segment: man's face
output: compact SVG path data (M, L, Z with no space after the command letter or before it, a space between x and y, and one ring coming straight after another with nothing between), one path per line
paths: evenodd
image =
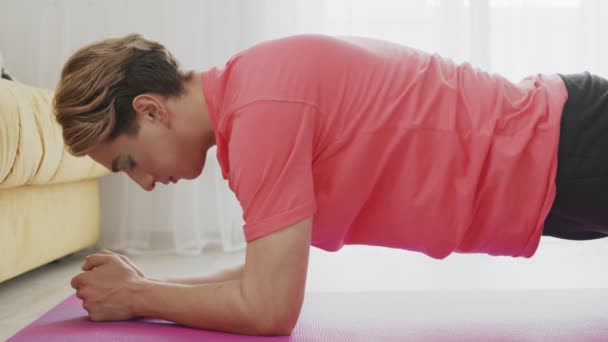
M167 184L171 182L176 182L180 179L193 179L199 176L204 166L207 151L197 143L200 139L188 136L188 131L180 132L178 126L170 127L156 120L138 119L140 127L137 135L131 136L123 134L109 143L105 142L99 144L89 153L90 157L110 170L117 172L124 172L145 190L149 191L153 190L156 182Z

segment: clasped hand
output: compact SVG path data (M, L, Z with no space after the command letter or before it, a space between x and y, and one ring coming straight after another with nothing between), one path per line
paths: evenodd
M89 318L94 321L105 321L126 320L135 318L134 301L133 291L145 278L143 273L124 256L104 250L87 256L82 268L83 272L74 277L71 282L71 286L76 290L76 296L82 300L83 307L88 313Z

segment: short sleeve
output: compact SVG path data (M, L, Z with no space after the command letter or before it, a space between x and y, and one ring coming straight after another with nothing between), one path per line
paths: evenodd
M314 214L316 210L312 169L314 118L315 108L305 104L280 101L261 101L243 107L233 112L230 138L228 144L228 150L230 170L229 183L242 207L245 223L244 230L246 241L251 241L296 223Z

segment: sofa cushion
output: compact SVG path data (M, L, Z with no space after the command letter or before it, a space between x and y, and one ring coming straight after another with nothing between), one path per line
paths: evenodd
M54 118L52 107L52 98L53 94L51 90L34 87L11 81L0 79L0 190L24 185L51 184L94 178L107 174L107 170L88 157L74 157L68 153L63 142L61 128Z
M5 79L11 80L14 78L10 76L9 73L4 64L4 60L1 51L0 52L0 78Z

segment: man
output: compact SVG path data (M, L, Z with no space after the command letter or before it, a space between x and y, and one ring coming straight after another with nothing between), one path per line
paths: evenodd
M156 317L199 328L254 335L286 335L295 327L303 301L310 245L334 252L346 244L363 244L417 251L441 260L454 252L520 257L533 257L542 234L577 239L603 238L608 230L597 188L606 189L607 164L601 148L607 144L601 100L608 89L607 81L591 75L535 75L518 83L436 55L379 40L308 35L289 37L261 43L234 56L226 65L201 72L182 71L171 54L162 45L136 34L100 41L80 49L66 62L54 103L68 149L75 155L88 155L114 172L125 172L144 189L153 190L156 182L166 183L198 177L203 168L207 150L215 145L222 172L243 207L247 248L244 266L207 279L159 281L147 279L127 258L105 251L90 256L72 283L91 319L98 321ZM581 167L581 157L590 162Z

